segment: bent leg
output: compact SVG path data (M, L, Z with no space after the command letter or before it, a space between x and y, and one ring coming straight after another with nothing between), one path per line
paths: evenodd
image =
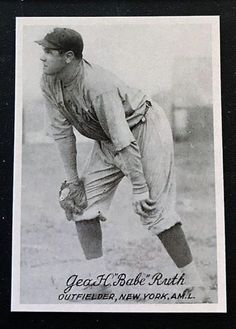
M150 108L146 116L146 122L139 125L133 129L133 133L139 145L141 155L144 174L148 186L151 199L156 201L156 211L148 217L141 217L141 221L144 226L154 234L157 235L162 232L169 229L181 221L176 211L176 186L175 177L174 156L173 141L170 126L163 110L156 105Z
M181 221L176 211L176 188L175 177L174 158L173 141L170 127L162 109L155 105L151 108L146 117L146 123L142 125L137 126L133 131L140 148L144 173L149 187L150 197L156 201L157 207L157 211L148 217L141 217L141 221L144 226L160 239L168 253L176 265L185 275L185 281L186 285L191 285L203 287L204 286L197 269L194 263L190 249L181 226Z
M87 197L88 205L84 211L82 215L78 215L74 216L76 221L90 220L103 215L105 218L109 209L115 192L118 185L124 176L124 174L116 167L112 161L105 152L106 150L102 150L100 144L97 142L95 142L91 153L89 156L89 160L82 174L84 176L85 184L85 188Z
M119 183L124 176L122 172L112 163L112 159L106 153L106 149L102 150L99 143L95 143L84 172L85 180L85 188L88 202L88 206L85 210L82 215L76 215L75 220L78 237L86 259L89 260L101 257L103 255L102 246L102 230L100 221L104 220L109 210L114 194Z

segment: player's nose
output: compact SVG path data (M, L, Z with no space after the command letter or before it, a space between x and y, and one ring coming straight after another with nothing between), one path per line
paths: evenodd
M45 62L46 60L46 58L44 54L40 57L40 58L41 61Z

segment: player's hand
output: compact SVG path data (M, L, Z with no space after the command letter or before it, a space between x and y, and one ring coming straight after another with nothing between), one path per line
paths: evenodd
M133 205L135 213L143 217L149 217L149 216L154 214L157 210L156 205L156 201L150 198L145 198L147 199L139 200L135 200L133 201Z
M67 220L69 220L69 221L74 219L74 214L77 215L81 215L86 208L87 206L87 198L83 179L81 179L76 183L68 183L65 181L61 186L59 193L59 202L60 206L64 209L66 216Z

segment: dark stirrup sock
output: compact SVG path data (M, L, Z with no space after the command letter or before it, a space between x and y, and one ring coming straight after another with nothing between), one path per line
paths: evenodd
M103 255L102 244L102 232L99 218L95 218L90 220L77 221L76 223L76 227L80 243L85 255L86 259L89 259L101 257Z
M180 223L177 223L169 229L166 230L157 235L158 236L168 253L178 268L181 268L191 263L192 261L192 255L187 241L185 235L183 231Z

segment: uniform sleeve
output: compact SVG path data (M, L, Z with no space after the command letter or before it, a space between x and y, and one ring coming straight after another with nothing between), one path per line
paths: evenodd
M121 150L131 144L135 139L132 133L129 128L127 121L126 121L124 109L120 98L117 91L115 89L104 93L96 97L92 104L95 111L100 124L105 132L110 138L117 152Z
M55 141L56 140L66 138L72 136L73 136L73 130L72 126L69 122L58 109L50 100L46 95L45 97L45 102L47 113L50 121L49 128L50 126L50 131Z
M94 109L101 125L104 130L110 138L117 152L117 156L122 160L118 162L123 164L121 169L130 180L133 187L133 194L143 196L143 200L149 196L148 191L148 187L144 175L139 148L126 120L123 106L118 94L116 91L112 91L104 93L96 98L93 104Z
M70 123L69 122L63 115L59 110L56 103L51 94L49 86L50 84L50 80L48 76L43 75L41 79L40 84L41 89L45 102L46 110L50 121L49 126L51 131L52 137L56 140L68 137L73 135L73 129Z
M57 144L60 154L64 167L67 182L78 182L77 164L77 160L76 139L73 130L72 126L65 117L61 114L57 108L46 94L44 93L45 101L46 103L46 107L50 122L50 126L52 135Z
M122 167L121 169L125 175L129 178L132 184L134 198L137 199L145 199L149 197L149 190L144 176L140 153L139 148L136 141L134 142L133 142L128 146L121 150L117 155L120 159L119 163L122 163Z

